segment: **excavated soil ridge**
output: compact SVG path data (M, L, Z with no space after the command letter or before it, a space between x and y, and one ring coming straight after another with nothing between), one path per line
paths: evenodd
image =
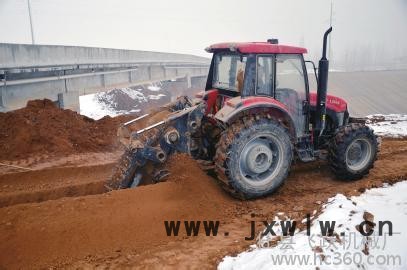
M119 146L117 142L116 135L118 125L135 116L123 116L112 118L107 116L97 121L70 110L64 110L59 108L49 99L29 101L26 107L21 109L4 113L0 113L0 160L15 160L41 154L52 154L60 156L67 155L72 153L109 151Z

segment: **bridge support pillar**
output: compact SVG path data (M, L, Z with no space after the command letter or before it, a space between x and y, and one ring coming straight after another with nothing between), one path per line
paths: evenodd
M4 97L5 99L5 94L2 92L6 91L4 89L4 87L0 87L0 111L1 113L4 109L5 111L5 102Z
M64 109L69 109L75 111L80 112L79 93L79 91L69 91L67 92L58 94L58 98L59 106Z
M187 84L187 88L191 88L192 86L191 77L189 73L185 76L185 79Z

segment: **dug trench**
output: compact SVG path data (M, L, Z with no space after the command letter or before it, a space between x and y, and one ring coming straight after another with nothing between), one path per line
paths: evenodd
M407 139L384 139L376 166L366 178L355 182L343 182L334 179L324 161L307 164L295 164L285 184L272 196L252 201L241 201L233 199L219 188L213 179L202 171L196 162L185 155L174 155L169 161L168 168L171 174L166 182L132 189L114 191L93 195L97 187L87 187L86 183L94 183L109 176L113 164L108 164L76 167L51 168L31 172L7 174L1 178L1 187L14 181L30 197L30 192L37 193L38 189L29 187L38 179L45 187L55 181L55 186L65 187L83 185L83 190L77 192L76 197L50 198L51 200L18 204L0 208L0 266L7 269L26 268L91 268L100 267L153 269L165 265L169 268L179 269L186 268L214 268L223 256L237 253L246 249L254 241L245 241L244 237L249 234L249 221L271 220L278 212L300 221L309 213L320 210L321 203L338 193L342 193L348 196L358 194L367 188L381 186L384 182L391 183L407 178ZM221 221L218 236L188 236L182 232L177 237L167 236L164 224L164 220L216 220ZM90 193L82 193L86 188L90 188ZM263 228L258 222L258 232Z
M29 101L26 107L15 111L0 114L0 207L24 203L40 202L65 197L73 197L105 193L111 189L106 187L106 182L110 177L114 166L123 151L122 146L118 143L116 132L120 124L136 117L138 115L126 115L114 118L105 117L97 121L78 114L74 111L59 109L50 99ZM152 124L165 118L168 112L162 108L151 112L151 116L143 119L132 125L132 129L138 129Z
M108 164L104 165L76 167L45 168L47 169L22 172L0 175L0 207L24 203L32 203L58 199L64 197L73 197L104 193L108 191L105 186L105 182L112 170L113 164Z

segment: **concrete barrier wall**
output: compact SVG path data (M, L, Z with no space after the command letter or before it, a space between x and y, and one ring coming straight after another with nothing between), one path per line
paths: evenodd
M47 45L12 44L4 43L0 43L0 69L24 68L44 66L78 65L95 64L130 63L161 63L165 62L192 63L196 63L209 64L210 59L202 57L184 54L167 53L132 50L111 49L105 48Z

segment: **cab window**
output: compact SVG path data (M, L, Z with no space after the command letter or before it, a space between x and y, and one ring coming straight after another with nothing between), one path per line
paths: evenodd
M265 95L270 96L272 95L273 81L273 57L271 56L259 56L257 59L257 75L256 94L259 95Z
M215 59L213 85L216 88L241 92L243 88L245 69L247 60L247 56L224 54L216 54Z

